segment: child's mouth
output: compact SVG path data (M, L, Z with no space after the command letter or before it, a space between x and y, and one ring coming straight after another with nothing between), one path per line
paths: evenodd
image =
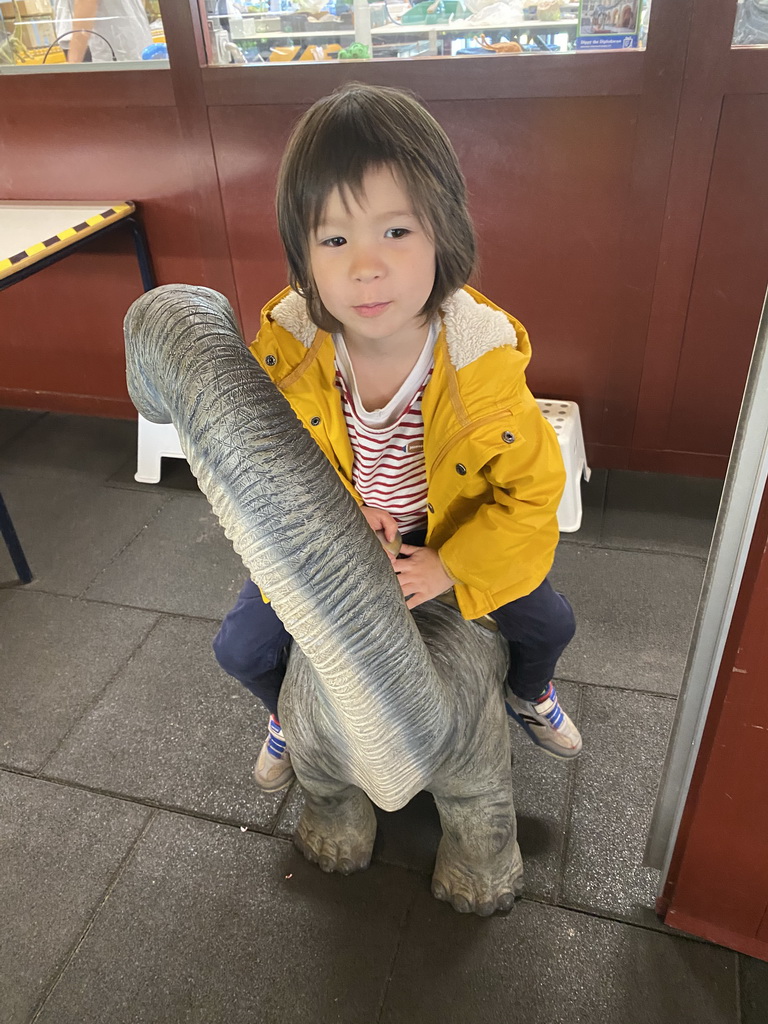
M358 315L365 317L374 317L384 312L390 304L390 302L380 302L382 303L377 303L355 306L353 308Z

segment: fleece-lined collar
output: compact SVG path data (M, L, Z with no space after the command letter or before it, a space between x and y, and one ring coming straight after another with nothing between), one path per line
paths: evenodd
M478 301L464 289L460 289L446 300L442 308L442 318L450 361L457 371L491 350L506 345L517 349L517 336L514 324L503 312ZM296 291L291 291L271 309L271 317L309 349L314 341L318 328L309 318L305 301Z

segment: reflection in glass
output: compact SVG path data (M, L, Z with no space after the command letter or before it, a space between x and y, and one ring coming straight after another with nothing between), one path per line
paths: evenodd
M482 0L274 0L203 0L207 18L209 63L218 64L241 64L439 56L483 55L487 57L532 52L564 52L575 49L634 48L644 45L650 0Z
M768 0L739 0L734 27L733 40L733 46L745 46L768 45Z
M0 63L20 65L102 63L165 59L167 55L160 16L158 0L1 0L2 28L0 35Z

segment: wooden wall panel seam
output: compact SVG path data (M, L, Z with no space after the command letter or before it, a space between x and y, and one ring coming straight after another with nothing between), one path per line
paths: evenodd
M673 405L686 321L695 272L697 252L711 176L722 105L722 98L737 0L697 0L693 7L681 99L676 125L672 164L665 206L665 222L660 243L643 371L632 447L662 449L667 447L667 431Z
M176 103L170 69L148 65L146 69L115 71L110 70L98 71L35 73L31 72L21 75L0 75L0 110L30 108L30 117L34 109L49 107L62 108L126 108L125 98L130 96L130 106L137 108L152 107L175 107Z
M441 58L408 63L407 75L403 74L403 61L389 61L271 66L249 68L235 67L204 67L202 73L205 102L210 106L263 106L308 104L350 80L409 88L425 100L481 100L544 97L569 97L638 95L642 87L646 54L641 51L599 54L534 54L460 58L461 75L450 60Z
M217 166L208 112L204 99L201 77L202 42L198 8L195 0L161 0L161 13L168 43L174 91L189 170L196 200L196 208L193 213L198 233L205 285L219 291L229 299L238 317L240 312L236 291Z
M614 437L616 442L631 447L646 348L654 285L658 268L658 251L664 227L664 210L672 166L676 126L681 102L688 37L693 8L692 0L656 6L652 9L644 75L621 246L621 268L618 275L621 300L618 304L613 351L607 377L601 433Z

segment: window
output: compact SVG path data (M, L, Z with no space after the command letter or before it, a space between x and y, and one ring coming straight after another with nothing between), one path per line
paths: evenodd
M768 0L739 0L734 27L733 40L733 46L753 46L768 45Z
M243 0L204 0L207 24L209 64L251 64L282 62L476 55L488 56L598 49L631 49L644 45L651 0L579 0L414 0Z
M167 53L157 0L1 0L0 5L0 65L22 66L107 64L167 59Z

